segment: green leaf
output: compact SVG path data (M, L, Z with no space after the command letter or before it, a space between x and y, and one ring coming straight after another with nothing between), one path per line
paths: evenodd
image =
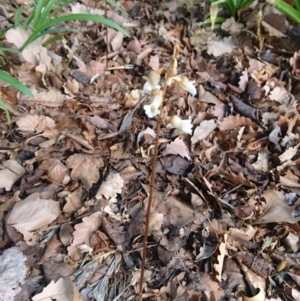
M14 87L25 94L31 97L35 97L34 96L30 89L29 89L15 78L10 75L7 73L1 70L0 71L0 80L2 80Z
M63 22L76 21L76 20L81 21L91 21L109 26L121 32L126 36L130 37L129 33L120 26L111 20L105 18L100 16L97 16L89 14L69 14L71 15L66 15L47 22L43 24L39 27L35 29L35 30L20 49L20 51L24 50L27 45L28 45L38 38L39 35L46 29Z

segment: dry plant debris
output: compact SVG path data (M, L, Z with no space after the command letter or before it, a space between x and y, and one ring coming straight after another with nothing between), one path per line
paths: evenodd
M9 54L8 71L31 89L35 97L30 99L5 84L0 84L1 97L12 115L12 124L7 126L4 112L0 111L0 222L0 301L49 300L96 301L137 300L141 280L144 300L237 300L252 301L275 300L300 300L299 222L300 218L300 121L299 117L300 75L299 28L290 23L276 10L257 1L250 8L239 12L238 19L230 18L212 31L203 21L210 11L207 2L153 1L117 1L129 15L125 16L108 6L107 16L130 32L132 38L127 38L113 29L106 29L95 24L71 23L74 28L80 27L80 34L70 33L44 48L41 39L25 48L21 55ZM150 210L145 276L140 277L146 210L149 199L151 172L155 172L154 194ZM73 12L87 11L101 15L105 14L105 2L82 1L70 7ZM28 33L18 27L8 31L1 41L5 47L18 47ZM158 154L155 169L151 168L155 145L158 138ZM11 21L1 14L1 29L9 25ZM156 133L158 113L162 116L161 133ZM2 6L9 14L13 9L8 2ZM161 89L163 80L168 80L165 95ZM263 15L258 23L257 15Z

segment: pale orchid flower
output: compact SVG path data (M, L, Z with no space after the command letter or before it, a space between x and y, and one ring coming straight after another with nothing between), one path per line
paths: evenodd
M151 103L148 105L144 105L144 109L146 114L149 118L152 118L160 114L160 108L163 102L163 92L164 91L155 89L155 90L152 91L151 96Z
M190 119L182 120L179 116L175 115L171 117L168 116L164 118L169 121L173 127L191 135L192 135L192 128L193 126Z
M191 81L185 76L179 76L181 75L170 78L169 82L169 86L171 84L174 79L179 85L182 89L188 92L193 96L195 96L197 93L197 91L194 85L195 81Z
M194 85L195 81L191 81L185 76L181 76L181 80L179 81L178 82L179 86L183 89L188 92L193 96L195 96L197 93L197 91Z
M158 85L160 81L160 74L154 71L151 71L149 75L148 79L145 83L143 87L144 92L147 94L151 95L152 90L156 89L160 89L160 86Z

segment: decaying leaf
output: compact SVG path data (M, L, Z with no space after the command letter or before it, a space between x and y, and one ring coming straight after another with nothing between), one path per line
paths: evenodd
M269 161L268 163L269 158L269 154L267 153L259 153L257 157L257 161L251 165L253 166L255 170L259 170L265 172L267 172L269 169Z
M72 168L71 177L81 180L83 184L86 188L91 188L93 184L97 182L98 181L100 176L99 169L104 166L104 164L102 158L98 158L94 156L90 155L82 154L74 154L67 159L66 163L69 168Z
M101 185L98 190L97 195L96 193L96 198L100 199L103 196L107 199L118 196L116 195L120 193L121 193L124 185L124 181L122 177L117 173L110 173L106 179Z
M87 246L90 246L90 240L93 234L97 231L101 224L101 217L102 213L100 212L95 212L89 216L85 217L82 219L82 223L75 225L75 229L74 234L73 232L74 238L72 243L68 248L68 253L70 257L74 260L79 260L80 258L78 247L83 244Z
M8 160L2 164L2 168L0 170L0 188L4 188L7 190L5 191L10 191L14 183L25 174L25 169L21 166L14 160Z
M208 42L207 45L207 53L212 55L216 57L229 53L231 53L235 45L233 40L232 37L227 37L229 38L224 38L223 41L213 40Z
M241 126L245 126L249 125L249 126L253 125L253 122L248 118L242 117L239 115L235 115L237 116L230 115L232 116L227 117L222 120L218 126L220 130L224 130L222 131L233 129Z
M7 223L14 226L15 229L24 235L24 238L29 245L37 243L33 239L33 235L32 231L42 228L46 226L56 219L60 213L60 207L59 202L51 200L42 199L39 193L34 193L23 200L16 203L8 219Z
M248 241L252 239L257 231L257 229L253 228L251 225L247 224L246 227L238 228L231 228L230 227L229 234L232 235L239 237Z
M44 288L42 292L36 295L31 299L34 301L50 301L54 300L61 301L80 301L81 299L80 295L76 287L72 281L68 278L61 278L56 282L52 281Z
M34 66L41 64L45 65L48 68L50 68L51 60L50 56L47 53L47 49L42 46L42 41L40 37L30 44L22 51L22 55L26 61L30 62ZM7 31L5 35L7 40L11 43L13 43L17 48L21 48L26 41L32 33L31 29L27 31L20 26L16 28L12 28Z
M283 192L272 190L267 190L262 194L266 202L262 209L264 213L255 220L253 224L269 223L276 222L284 222L295 223L300 221L300 216L296 217L293 217L293 213L295 208L289 205L289 201L285 197Z
M179 155L184 158L184 157L188 159L188 160L192 160L191 159L189 155L189 151L186 145L181 138L178 137L172 142L166 146L166 148L163 153L165 156L170 154Z
M35 132L39 133L44 131L46 129L50 129L55 127L55 123L54 120L46 116L38 115L26 115L28 116L21 117L17 122L18 128L22 131L31 132Z
M205 120L201 122L199 126L198 125L194 131L192 138L191 137L192 144L195 144L200 141L206 138L217 126L217 125L213 119L211 120Z
M50 180L54 182L58 183L62 182L66 175L67 176L69 172L69 171L67 167L59 160L54 158L51 158L44 160L40 166L39 167L40 170L46 172L47 175Z
M228 236L228 234L224 234L224 241L222 241L219 247L220 256L219 254L217 257L218 263L216 264L214 264L214 268L217 273L216 277L219 282L221 283L222 272L224 260L225 256L228 256L228 253L226 248L226 244Z

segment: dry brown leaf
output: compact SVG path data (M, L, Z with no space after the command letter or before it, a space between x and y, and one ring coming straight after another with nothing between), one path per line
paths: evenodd
M35 241L32 241L33 235L29 232L35 230L40 229L48 225L59 216L60 212L60 207L59 202L51 200L41 199L39 193L34 193L26 198L25 200L20 201L15 204L9 217L7 223L14 226L17 230L24 235L24 238L29 245L35 244Z
M213 119L211 120L205 120L201 122L199 126L197 126L195 130L191 139L192 144L195 144L200 141L206 138L217 126L214 120Z
M149 67L151 67L153 71L158 71L160 66L159 65L159 56L157 55L153 55L155 56L151 56L150 59L149 63Z
M42 132L46 129L51 129L55 127L55 121L51 118L46 116L40 115L30 115L30 114L23 117L22 117L16 122L18 127L20 131L36 132L38 133Z
M249 60L249 66L247 70L249 74L250 74L255 71L260 71L264 68L265 64L258 60L251 58Z
M219 247L220 256L219 254L217 257L218 263L216 264L214 264L214 268L217 273L216 277L219 282L220 283L221 283L221 279L224 260L225 256L228 256L228 253L226 248L226 244L228 236L228 234L224 234L224 241L222 241Z
M241 77L240 75L239 87L243 92L245 91L248 84L249 79L248 72L249 71L244 70L242 73Z
M118 31L117 33L112 40L111 43L113 51L115 51L119 49L122 45L124 36L121 32Z
M280 184L286 187L293 188L300 188L300 184L299 181L295 181L290 179L286 177L280 176L279 181L280 179Z
M218 126L220 130L224 131L234 129L243 126L251 126L253 125L253 121L252 123L251 119L238 115L235 116L231 115L229 117L225 117L219 124Z
M171 154L175 155L179 155L184 158L184 157L188 159L188 160L192 160L191 159L189 155L189 151L186 145L182 139L178 137L172 142L166 146L166 148L163 153L164 156Z
M90 120L92 124L101 129L106 129L107 127L107 121L106 121L102 118L96 115L92 117L91 116Z
M216 57L218 57L225 54L231 53L233 49L235 46L235 44L232 38L233 37L226 37L228 38L224 38L222 41L216 40L208 41L207 46L207 53Z
M298 149L300 145L300 143L298 144L297 145L293 147L289 147L284 153L279 156L280 161L283 162L287 161L291 159L295 156L298 151Z
M19 179L25 174L26 170L14 160L6 160L2 165L0 172L0 188L5 188L6 191L10 191L14 183Z
M149 225L149 229L148 234L149 236L153 231L157 231L160 230L164 220L164 215L162 213L154 212L154 213L150 215Z
M208 91L206 91L202 85L199 85L198 96L199 101L202 101L208 103L212 103L216 105L223 105L223 104L218 98Z
M66 95L62 94L63 93L59 90L54 88L49 88L49 90L40 90L38 91L34 89L31 89L32 93L34 94L34 98L32 98L24 94L20 94L20 101L21 101L28 104L28 103L35 104L35 103L50 107L61 107L66 99Z
M90 240L93 234L97 231L101 224L101 219L102 213L100 212L95 212L89 216L85 217L82 219L82 223L75 225L75 229L74 234L73 232L74 238L72 244L67 248L68 250L68 255L74 260L79 260L80 258L80 254L78 248L81 244L82 245L90 246Z
M127 50L130 51L134 52L135 54L139 54L141 51L141 45L139 41L135 38L133 40L129 42L127 46Z
M49 179L50 180L56 183L61 183L68 174L69 173L69 169L59 160L54 158L51 158L44 160L40 166L39 165L39 170L44 171L47 175Z
M101 157L98 158L94 156L90 155L82 154L74 154L67 159L66 163L69 168L72 168L71 177L81 180L84 186L84 187L88 189L92 187L92 185L98 181L100 176L99 169L104 166L104 163Z
M82 300L78 291L76 287L70 278L61 278L56 282L52 281L44 288L42 292L36 295L31 299L34 301L54 301L52 300L61 301L78 301Z
M31 63L34 67L40 64L45 65L50 70L51 64L51 57L47 53L47 49L42 46L42 40L39 38L31 43L22 51L22 55L26 61ZM10 29L6 32L5 36L8 42L13 43L17 48L21 48L26 41L32 33L31 30L26 30L19 26L19 27Z
M268 32L271 37L283 38L287 36L286 35L280 31L273 27L271 25L264 21L262 21L262 25L267 32Z
M105 212L111 217L123 223L126 222L128 222L129 219L129 215L125 213L125 211L122 212L124 213L121 213L118 205L118 201L116 197L111 197L109 200L108 204L109 205L105 206L104 211Z
M286 89L285 88L280 86L277 86L270 92L269 97L270 99L276 101L280 103L282 103L282 98L283 100L286 96L287 98L288 93Z
M257 231L257 229L253 228L251 225L247 224L246 227L238 228L230 228L229 233L231 235L233 235L241 238L248 241L252 239Z
M137 146L141 145L140 144L140 142L144 136L148 135L154 138L152 139L155 139L156 135L155 131L150 128L147 127L147 128L139 133L137 137Z
M69 195L65 198L66 202L66 203L63 208L63 211L67 213L73 213L83 206L83 202L82 195L83 193L82 188L80 188L74 191Z
M109 199L116 196L121 193L124 185L124 181L122 177L117 173L110 173L106 179L101 185L99 188L95 197L98 199L102 198L102 194L106 199Z
M245 272L251 284L254 288L258 290L258 292L255 296L251 297L243 296L242 299L244 301L265 301L266 294L265 289L266 286L265 279L259 276L242 264L243 269Z
M295 223L300 221L300 217L299 216L295 218L291 215L294 211L294 207L290 206L288 201L285 197L283 193L278 191L273 190L268 190L264 191L263 196L266 202L262 210L264 213L256 219L253 223L254 224L270 223L274 222L278 223L283 222ZM300 184L299 185L300 188Z
M267 153L258 153L257 160L256 162L252 164L255 170L259 170L265 172L267 172L269 169L269 162L268 164L269 154Z
M243 24L239 23L235 21L234 17L232 17L227 19L226 20L226 21L222 23L221 27L223 30L234 34L235 33L239 33L242 29L244 27Z

